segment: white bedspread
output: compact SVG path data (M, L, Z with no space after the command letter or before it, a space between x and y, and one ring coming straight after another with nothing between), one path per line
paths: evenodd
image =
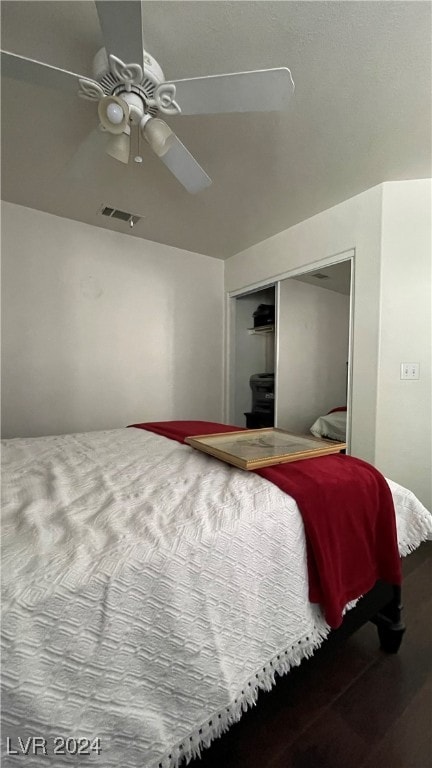
M296 503L275 486L253 473L247 473L165 438L132 428L65 436L4 441L2 449L3 601L2 610L3 738L16 748L18 737L41 736L46 739L46 754L24 758L26 766L100 765L104 768L148 768L174 766L226 728L256 699L259 688L270 688L276 671L282 673L312 653L329 631L318 607L308 603L306 559L303 525ZM395 501L401 554L407 553L432 534L431 516L410 492L390 482ZM100 737L102 753L79 757L53 756L53 738L58 736L94 739ZM15 765L18 757L5 758L3 765Z

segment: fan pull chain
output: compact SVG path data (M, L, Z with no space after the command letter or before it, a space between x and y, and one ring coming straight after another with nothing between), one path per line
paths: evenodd
M137 137L137 152L134 158L134 162L138 163L142 163L143 158L142 157L140 153L140 132L139 127L136 131Z

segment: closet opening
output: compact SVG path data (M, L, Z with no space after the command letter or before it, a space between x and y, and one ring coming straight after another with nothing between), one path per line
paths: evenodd
M232 409L230 419L233 424L244 427L252 428L273 427L275 422L275 350L276 298L275 285L238 296L235 300L234 341L234 372Z
M229 392L227 420L234 425L251 428L276 427L301 435L347 442L347 454L350 446L350 429L352 334L352 270L354 253L350 251L345 259L319 266L301 273L297 272L265 286L230 297Z

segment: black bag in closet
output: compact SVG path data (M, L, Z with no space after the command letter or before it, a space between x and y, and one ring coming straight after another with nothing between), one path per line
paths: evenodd
M255 311L253 315L254 328L274 324L275 320L275 309L274 305L264 304L260 304Z

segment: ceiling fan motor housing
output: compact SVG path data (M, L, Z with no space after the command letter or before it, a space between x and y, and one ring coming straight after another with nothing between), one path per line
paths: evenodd
M149 101L153 100L156 89L161 83L165 82L165 78L162 69L156 60L147 52L143 50L144 75L140 83L126 87L125 82L119 75L118 67L116 73L112 71L106 49L103 47L98 51L93 60L93 74L94 78L101 86L105 94L111 96L125 97L125 93L134 93L144 101L146 113L153 117L157 115L159 109L154 105L150 106ZM128 74L128 70L137 67L134 63L124 64L126 76ZM135 120L132 122L139 122L139 112L141 111L137 102L137 110L132 110L132 115L136 112Z
M165 81L163 70L155 59L147 52L143 51L144 72L143 85L148 82L153 85L153 89ZM103 85L103 81L108 77L112 76L110 68L108 56L105 48L103 46L96 54L93 60L93 74L95 79Z

